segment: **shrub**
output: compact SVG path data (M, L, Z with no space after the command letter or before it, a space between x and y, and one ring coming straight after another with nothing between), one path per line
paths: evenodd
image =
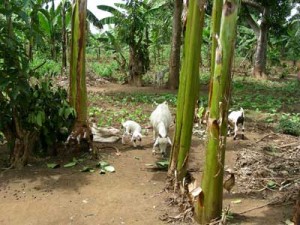
M106 64L97 62L92 62L90 65L93 72L97 75L101 77L110 78L112 78L113 75L118 68L118 66L116 62L112 61L110 64Z
M40 55L33 59L33 61L30 66L33 69L39 67L38 70L39 70L39 74L46 76L58 76L61 72L61 64L51 59L43 57L43 56Z
M289 134L295 136L300 136L300 113L292 114L287 113L282 115L279 121L279 124L277 128L279 132L286 134Z

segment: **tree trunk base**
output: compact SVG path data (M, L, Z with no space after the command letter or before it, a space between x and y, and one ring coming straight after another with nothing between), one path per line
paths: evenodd
M66 143L68 147L69 147L75 150L73 151L80 152L85 152L89 151L94 153L93 150L93 137L92 132L89 126L85 123L81 123L77 122L74 126L73 130L67 139Z
M252 71L253 77L255 77L257 79L266 80L267 78L267 76L264 71L263 71L259 68L253 68L253 73Z
M8 139L8 143L11 143L13 146L10 157L10 167L12 168L21 169L28 163L29 157L35 144L37 138L37 134L34 132L24 132L25 134L21 137L17 138L11 137L13 138Z

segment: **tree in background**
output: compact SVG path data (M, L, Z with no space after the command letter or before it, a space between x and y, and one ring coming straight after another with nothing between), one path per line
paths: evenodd
M253 30L256 36L257 42L256 47L256 51L254 56L253 75L257 78L266 78L267 49L268 43L268 33L271 31L276 33L280 32L280 29L285 22L286 17L288 16L291 11L291 2L282 0L281 1L273 0L269 1L255 0L242 0L243 8L243 12L245 16L246 21Z
M227 129L227 119L229 104L231 84L231 70L234 53L235 40L236 36L236 28L238 11L240 6L240 0L228 0L224 2L220 28L220 37L216 37L218 44L216 50L215 57L214 76L210 88L209 108L208 129L207 128L208 139L205 162L201 185L202 191L198 197L195 206L195 217L198 222L204 224L210 223L213 219L217 219L221 217L223 196L223 177Z
M296 66L296 61L300 59L299 50L300 52L300 6L298 6L297 11L297 13L288 20L285 25L286 30L286 34L283 34L282 37L281 41L277 41L279 46L281 46L282 57L292 61L293 62L293 66ZM300 68L297 69L300 70Z
M164 59L164 50L167 49L166 46L169 46L170 38L172 30L171 31L172 19L172 12L174 4L169 0L161 0L152 3L154 4L151 6L151 15L149 15L149 31L150 43L149 47L153 58L151 62L154 65L160 65L165 64Z
M186 174L190 146L191 142L193 123L195 104L199 89L199 67L201 48L203 24L204 24L204 1L190 0L187 21L187 29L184 42L184 54L179 86L177 111L176 114L176 123L174 139L171 154L170 165L168 173L169 176L173 177L176 170L177 177L177 181L181 182Z
M182 28L182 21L181 17L183 8L183 0L174 0L174 4L173 23L172 42L171 47L170 61L169 64L170 70L169 68L170 73L168 83L168 87L171 89L177 89L179 85L180 62L180 50L181 46Z
M112 13L112 16L99 20L103 24L115 24L117 33L119 37L124 43L128 44L129 48L129 64L128 62L129 75L128 82L133 85L142 86L142 75L146 73L147 70L149 70L150 63L148 46L150 42L149 37L149 33L148 16L151 11L151 7L147 3L147 1L130 0L123 4L114 4L122 10L117 10L116 8L104 5L98 5L97 8Z

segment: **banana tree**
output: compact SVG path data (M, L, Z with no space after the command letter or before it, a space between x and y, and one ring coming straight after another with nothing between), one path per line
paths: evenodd
M58 36L59 38L61 27L60 29L61 24L60 24L58 19L61 15L61 3L56 9L55 4L53 0L51 6L49 10L48 9L47 11L48 5L47 5L46 9L40 9L38 13L40 29L44 32L44 37L46 40L45 42L50 44L50 48L51 56L54 60L57 60L57 50Z
M129 61L128 65L129 73L128 82L133 85L140 86L142 85L142 75L146 73L149 68L150 64L149 53L149 43L150 45L149 33L150 29L149 22L150 15L159 7L152 8L152 5L146 0L141 1L135 0L131 0L124 3L115 4L119 9L110 6L104 5L97 5L98 9L109 12L113 15L100 20L101 24L114 24L115 26L116 32L121 41L129 46Z
M201 48L203 24L204 24L204 1L192 0L189 3L188 17L187 22L187 28L184 43L184 55L180 79L178 97L178 102L176 116L176 123L174 139L171 154L170 164L168 172L168 176L174 177L175 172L177 175L177 181L181 182L186 174L189 152L191 141L195 104L199 89L199 67Z
M82 140L88 144L88 148L92 149L92 136L90 128L88 123L87 104L87 95L85 61L85 55L87 30L86 29L87 0L76 0L73 5L72 17L71 40L70 70L69 83L70 83L69 94L69 101L71 106L75 108L76 114L76 118L72 133L69 137L67 142L69 143L70 140L78 140L78 145L81 149Z
M120 68L123 74L124 72L125 76L127 76L126 72L127 62L122 50L122 44L120 41L113 32L106 31L104 34L106 38L101 38L100 40L107 44L106 49L110 47L107 46L111 46L111 50L117 54L114 57L114 58L119 65Z
M211 20L211 56L210 81L210 86L212 85L214 74L213 76L214 71L215 61L215 53L217 45L216 35L218 35L219 37L220 27L221 18L223 2L222 0L214 0L213 3L212 15ZM210 94L209 99L211 96Z
M198 197L195 206L195 214L196 220L200 223L205 224L209 223L214 219L220 218L222 211L223 189L223 177L227 130L227 117L229 104L231 84L231 71L236 34L236 28L238 12L240 5L240 0L226 0L223 5L222 15L220 29L220 37L216 35L218 45L217 46L215 56L214 76L210 87L210 91L208 127L208 139L205 162L205 165L201 183L202 191Z

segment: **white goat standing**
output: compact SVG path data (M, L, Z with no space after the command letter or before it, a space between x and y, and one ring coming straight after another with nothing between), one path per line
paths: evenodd
M158 146L162 155L166 155L166 151L168 144L172 145L172 143L168 135L169 128L172 122L172 116L169 109L167 102L165 101L157 106L155 110L152 113L150 117L150 122L153 128L153 138L155 142L153 146L153 154L155 154L155 147L157 147Z
M244 140L244 119L245 119L243 107L242 109L241 107L239 111L233 111L229 114L228 119L228 134L230 134L231 127L234 127L234 141L236 138L238 129L238 125L241 124L242 126L242 137Z
M134 147L138 146L137 145L137 143L138 141L140 146L141 145L142 137L142 129L140 125L136 122L131 120L125 121L127 122L122 123L122 125L125 129L125 130L122 137L122 144L125 144L125 137L129 135L131 136L131 142L132 142Z

